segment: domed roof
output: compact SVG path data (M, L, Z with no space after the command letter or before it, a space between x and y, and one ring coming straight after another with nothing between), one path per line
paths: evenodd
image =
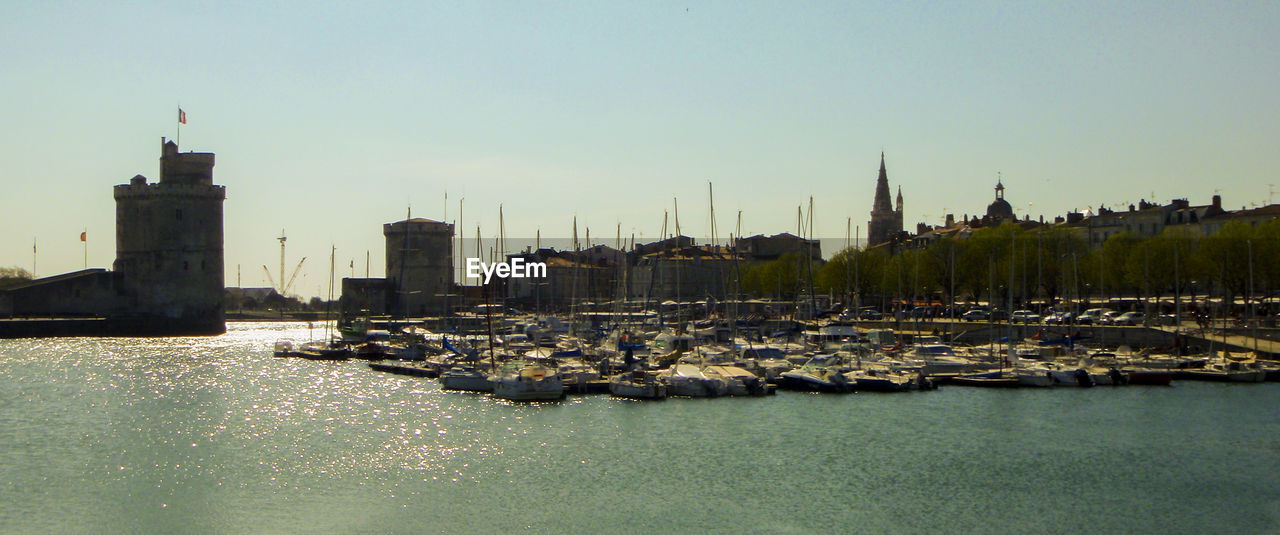
M999 198L988 205L986 216L992 218L1012 219L1014 216L1012 207L1007 201L1002 198Z
M990 219L1014 219L1012 206L1004 199L1004 192L1005 188L1002 183L1002 180L998 180L995 190L995 200L988 205L986 217Z

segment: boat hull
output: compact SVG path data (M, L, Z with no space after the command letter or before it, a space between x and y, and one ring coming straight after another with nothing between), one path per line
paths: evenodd
M612 396L617 397L635 399L665 399L668 395L666 385L656 382L648 382L640 383L629 380L615 380L609 382L609 391Z
M565 397L565 393L562 381L558 376L550 376L537 380L530 380L526 378L517 376L518 377L505 377L493 383L493 396L512 401L552 401L561 399Z
M444 372L440 376L441 389L448 390L478 392L493 392L493 383L488 377L480 373L458 372Z
M1129 385L1169 386L1174 378L1174 372L1167 370L1126 370Z

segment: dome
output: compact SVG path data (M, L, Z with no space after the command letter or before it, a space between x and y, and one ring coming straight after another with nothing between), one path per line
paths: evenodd
M988 205L986 216L989 218L1012 219L1014 218L1013 210L1010 204L1002 198L999 198Z

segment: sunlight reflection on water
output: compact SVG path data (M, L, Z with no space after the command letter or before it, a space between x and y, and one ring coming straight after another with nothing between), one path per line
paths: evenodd
M1044 526L1074 526L1075 512L1090 507L1101 516L1125 514L1136 531L1222 527L1211 515L1172 522L1185 511L1201 511L1225 497L1251 505L1233 519L1246 531L1274 523L1280 512L1268 494L1280 469L1280 398L1274 385L994 392L952 388L903 396L837 396L781 394L765 399L669 400L655 404L584 395L544 404L511 403L473 394L441 392L436 381L377 373L360 361L328 362L273 358L270 349L277 339L307 340L324 332L305 323L232 323L224 336L194 338L0 340L0 505L0 526L16 532L177 531L485 531L531 528L540 531L763 531L840 532L855 524L871 531L923 530L945 525L960 531L993 531L988 518L999 517L1009 531L1044 531ZM1268 400L1263 411L1245 410L1253 398ZM399 510L437 510L429 520ZM1206 458L1209 450L1241 453Z

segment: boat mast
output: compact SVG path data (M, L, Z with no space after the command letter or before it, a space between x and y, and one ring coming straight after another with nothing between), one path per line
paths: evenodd
M334 277L336 246L331 245L331 257L329 278L328 299L326 300L325 315L324 320L325 324L326 342L332 342L332 336L329 319L330 313L330 308L334 295Z

